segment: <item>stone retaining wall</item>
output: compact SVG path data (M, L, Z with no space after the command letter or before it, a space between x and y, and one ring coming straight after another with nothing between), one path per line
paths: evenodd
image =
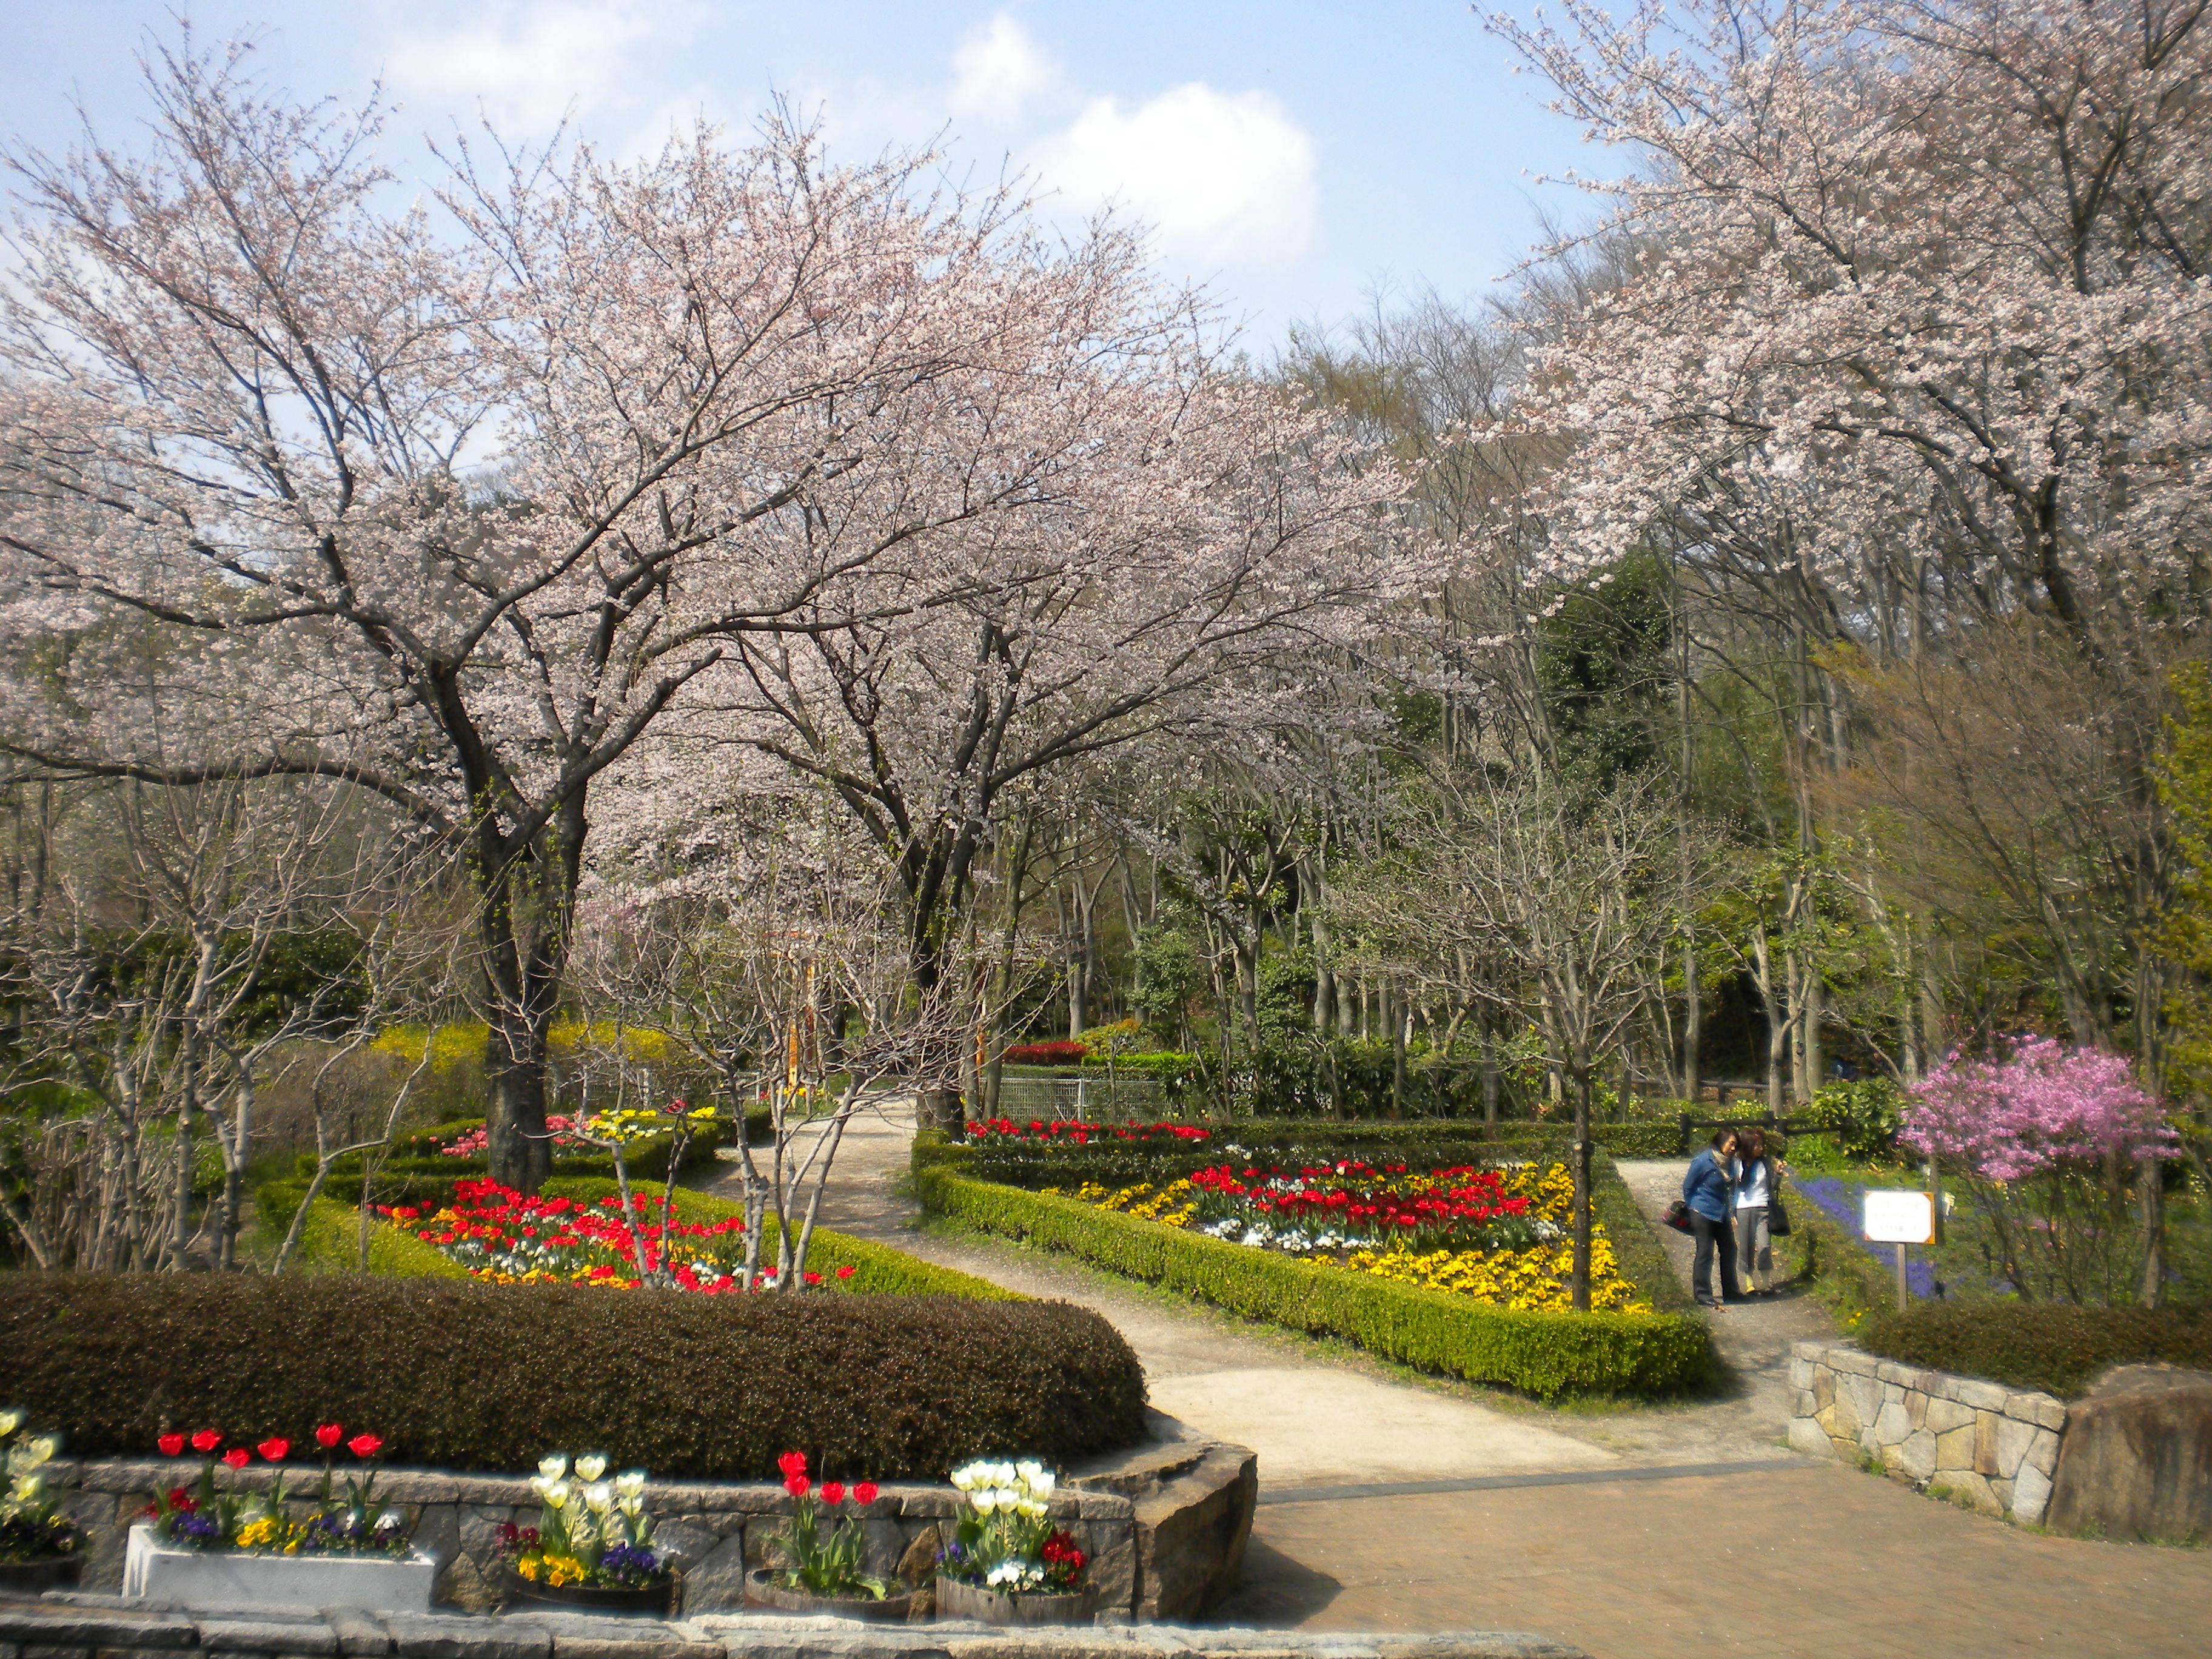
M1088 1557L1105 1613L1137 1622L1194 1618L1235 1588L1257 1497L1256 1456L1243 1448L1193 1439L1156 1442L1070 1474L1051 1507ZM379 1475L376 1498L403 1510L414 1540L441 1562L435 1600L465 1611L483 1611L495 1602L495 1529L502 1523L534 1524L538 1509L526 1477L392 1468ZM660 1542L684 1556L682 1612L687 1616L740 1607L745 1571L766 1563L766 1541L792 1514L793 1500L775 1485L652 1481L646 1494ZM198 1475L197 1460L59 1459L49 1469L70 1514L94 1533L81 1587L94 1593L119 1591L127 1528L156 1490ZM961 1495L948 1485L885 1484L863 1515L869 1571L926 1582L941 1536L958 1511ZM266 1491L271 1471L257 1466L221 1480ZM293 1479L295 1492L307 1486L304 1469Z
M1924 1490L1964 1499L1980 1510L2030 1524L2042 1522L2051 1496L2068 1408L2053 1395L1918 1368L1869 1355L1850 1344L1793 1342L1790 1371L1796 1402L1788 1436L1793 1449L1850 1460L1878 1459L1890 1474Z
M0 1600L0 1659L1588 1659L1577 1648L1532 1636L1498 1632L1413 1635L1198 1629L1187 1626L1005 1630L962 1624L871 1626L838 1620L714 1615L669 1622L555 1613L489 1617L375 1615L341 1607L295 1615L254 1612L185 1614L125 1605L111 1597L78 1595L33 1601Z

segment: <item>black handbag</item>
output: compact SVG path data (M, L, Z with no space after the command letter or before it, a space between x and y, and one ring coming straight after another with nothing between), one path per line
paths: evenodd
M1786 1237L1792 1231L1789 1216L1778 1193L1768 1207L1767 1226L1770 1237Z
M1670 1203L1662 1218L1666 1224L1685 1233L1692 1233L1694 1230L1688 1206L1685 1200L1678 1199Z

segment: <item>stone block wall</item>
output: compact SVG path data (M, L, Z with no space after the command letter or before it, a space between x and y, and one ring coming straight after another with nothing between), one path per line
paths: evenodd
M1984 1512L2028 1523L2042 1522L2051 1492L2068 1408L2055 1396L1884 1360L1847 1344L1794 1342L1789 1371L1796 1399L1789 1443L1800 1452L1852 1461L1878 1460L1891 1475L1920 1488L1964 1498Z
M1201 1440L1151 1444L1073 1477L1053 1499L1054 1514L1091 1560L1091 1577L1108 1615L1137 1622L1193 1618L1235 1588L1256 1498L1256 1457L1247 1449ZM471 1613L490 1608L499 1598L495 1530L503 1523L534 1525L538 1508L526 1477L392 1468L377 1479L377 1502L401 1509L415 1541L440 1559L436 1601ZM769 1563L768 1540L784 1528L794 1505L778 1485L653 1481L646 1492L659 1543L681 1553L684 1617L740 1608L746 1571ZM50 1468L70 1512L94 1534L81 1587L94 1593L119 1590L126 1533L156 1490L198 1477L198 1460L59 1459ZM948 1485L886 1484L863 1515L869 1571L926 1582L937 1549L958 1512L962 1496ZM259 1466L218 1480L244 1488L267 1490L272 1471ZM295 1492L313 1489L304 1469L291 1482Z

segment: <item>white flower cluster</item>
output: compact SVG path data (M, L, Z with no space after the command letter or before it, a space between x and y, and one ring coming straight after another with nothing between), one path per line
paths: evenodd
M544 1534L558 1534L573 1549L625 1544L644 1547L653 1531L641 1499L647 1479L643 1470L631 1470L605 1480L607 1459L593 1453L570 1459L565 1453L554 1453L542 1459L529 1483L544 1506Z
M951 1483L968 1496L968 1501L981 1515L1017 1514L1034 1519L1044 1516L1056 1483L1055 1474L1031 1459L1016 1462L979 1460L952 1472Z

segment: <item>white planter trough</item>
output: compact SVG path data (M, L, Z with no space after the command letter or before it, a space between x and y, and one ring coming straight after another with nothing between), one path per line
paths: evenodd
M123 1584L123 1596L185 1607L278 1607L312 1610L328 1606L344 1606L384 1612L428 1613L436 1569L435 1558L412 1547L405 1556L291 1556L202 1552L167 1547L156 1540L149 1525L134 1525L129 1533Z

